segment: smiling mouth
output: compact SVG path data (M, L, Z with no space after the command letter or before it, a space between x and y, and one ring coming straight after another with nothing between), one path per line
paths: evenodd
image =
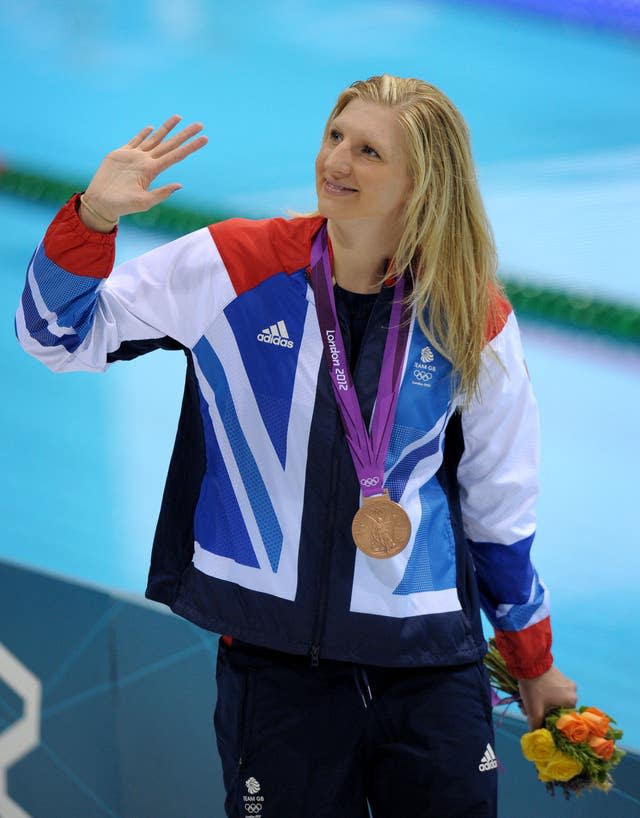
M337 194L346 194L354 192L357 192L357 190L325 179L324 182L324 188L326 192Z

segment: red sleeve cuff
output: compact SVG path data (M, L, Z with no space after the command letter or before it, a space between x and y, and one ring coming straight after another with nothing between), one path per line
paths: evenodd
M44 248L46 256L55 264L71 274L96 278L106 278L112 270L115 258L115 239L117 232L117 227L108 234L90 230L80 219L77 211L79 200L79 194L75 194L60 210L49 227L44 238Z
M520 631L495 631L496 645L505 662L510 673L517 679L530 679L541 675L547 671L553 663L553 658L551 652L552 636L550 618L546 618Z

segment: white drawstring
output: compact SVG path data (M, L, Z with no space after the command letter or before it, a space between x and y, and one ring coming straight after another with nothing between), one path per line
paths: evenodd
M353 665L353 673L356 687L361 698L363 703L365 711L368 707L367 701L363 692L358 675L358 669L356 665Z
M363 676L367 689L369 695L369 699L372 703L373 699L372 694L367 674L363 666L361 669L363 674Z
M361 671L364 683L366 686L366 690L368 694L369 702L373 702L373 698L367 674L365 669L356 665L353 665L354 678L358 692L362 700L364 708L368 709L368 703L358 674L358 670Z

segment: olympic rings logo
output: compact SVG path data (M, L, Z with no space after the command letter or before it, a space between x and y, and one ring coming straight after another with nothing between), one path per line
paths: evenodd
M380 481L379 477L370 477L368 478L364 478L360 480L360 485L364 487L372 487L377 485Z
M427 381L432 379L432 374L433 373L415 369L413 373L414 378L420 381Z
M259 813L262 809L262 803L254 803L252 804L245 804L244 807L245 811L250 814L255 814Z

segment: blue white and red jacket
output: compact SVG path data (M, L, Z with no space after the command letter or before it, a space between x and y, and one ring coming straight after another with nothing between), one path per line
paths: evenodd
M180 421L157 526L146 595L199 625L250 643L292 653L386 666L445 665L478 660L485 652L479 609L482 605L512 672L523 678L541 674L551 665L548 595L530 560L537 490L538 415L523 357L516 320L508 302L500 302L499 319L488 329L481 376L481 397L466 405L454 395L452 365L433 348L412 318L394 424L385 467L385 485L411 518L412 532L408 547L391 559L372 559L354 547L350 523L362 499L328 375L308 272L312 239L322 224L322 217L227 221L196 231L113 269L115 235L92 232L79 221L76 196L58 213L32 258L15 324L21 345L54 371L103 371L112 363L161 347L184 350L187 362L186 383ZM374 305L353 375L366 423L371 419L394 288L384 286ZM348 353L350 342L347 324L342 324Z

